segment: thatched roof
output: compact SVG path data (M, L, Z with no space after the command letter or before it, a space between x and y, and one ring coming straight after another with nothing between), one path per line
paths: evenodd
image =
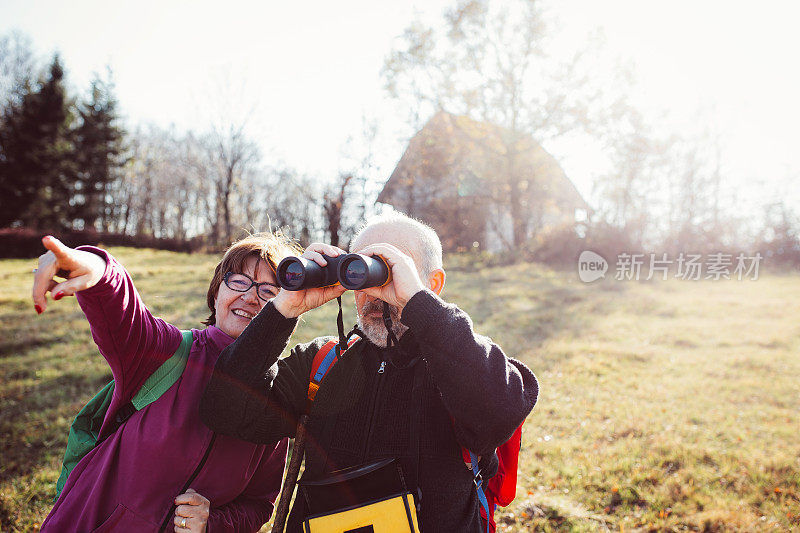
M521 185L523 193L536 203L546 203L561 210L591 209L566 175L557 160L528 135L520 136L500 127L475 121L465 116L457 116L440 111L411 139L404 154L376 200L391 205L408 213L414 213L420 202L427 203L446 200L450 198L479 197L489 198L502 196L507 174L511 171Z

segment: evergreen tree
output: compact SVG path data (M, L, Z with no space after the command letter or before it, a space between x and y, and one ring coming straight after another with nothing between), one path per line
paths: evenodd
M0 36L0 108L4 109L10 106L18 106L21 102L23 95L30 91L36 80L37 67L33 52L31 39L19 31L13 31L8 34ZM2 127L3 116L0 112L0 127Z
M0 158L0 226L20 224L39 229L58 229L68 226L69 198L74 178L73 151L70 128L73 119L63 83L64 72L59 56L55 55L49 69L47 78L39 82L37 90L24 94L18 106L9 106L4 112L3 124L0 130Z
M105 81L96 76L91 85L90 99L80 104L78 108L80 123L74 133L77 174L72 202L73 221L82 224L85 229L94 228L107 230L109 226L109 190L120 169L125 163L123 143L124 132L118 124L117 101L113 94L113 82Z

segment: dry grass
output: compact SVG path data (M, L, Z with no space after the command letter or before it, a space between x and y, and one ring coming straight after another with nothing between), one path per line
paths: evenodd
M445 297L471 313L478 331L492 336L511 354L525 361L536 371L542 386L540 401L525 426L517 500L498 514L501 531L744 531L800 528L800 380L800 275L768 275L756 281L599 282L584 286L573 272L559 272L528 265L471 269L464 258L451 258ZM30 270L35 261L3 260L0 265L0 531L34 530L49 510L68 425L82 403L111 376L94 349L83 317L73 298L54 304L38 318L29 299ZM216 257L120 248L112 250L130 270L150 309L181 327L197 327L205 315L205 291ZM301 341L335 329L335 303L309 314L294 340Z

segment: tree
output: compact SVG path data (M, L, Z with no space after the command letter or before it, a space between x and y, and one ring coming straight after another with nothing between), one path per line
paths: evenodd
M659 233L663 235L668 229L664 227L669 217L669 210L664 205L664 191L672 179L671 172L674 168L672 158L677 138L659 138L653 133L653 129L639 113L631 112L618 125L618 129L605 135L604 147L611 163L611 170L595 182L594 190L598 199L598 217L627 237L636 249L640 249L646 244L652 244Z
M271 192L264 196L264 212L269 215L268 226L274 229L280 229L300 242L303 247L311 243L313 239L318 240L322 238L322 209L319 198L320 194L315 180L308 176L298 174L296 170L285 166L272 169L270 173L269 185L265 188Z
M340 246L340 231L342 223L342 218L348 184L350 183L353 178L352 174L341 174L336 182L329 187L325 192L323 198L323 208L324 210L329 243L334 246Z
M129 137L129 157L124 167L109 188L109 215L112 221L111 228L123 233L169 238L185 239L189 233L196 234L205 232L205 203L208 190L205 180L197 179L209 166L206 151L192 135L178 136L173 129L165 130L151 125L145 128L139 127Z
M368 217L377 212L376 199L385 181L385 176L378 164L379 142L378 122L363 115L361 130L348 137L342 148L342 163L336 180L325 188L322 201L326 220L327 232L331 242L336 241L338 247L346 247L361 225Z
M534 216L543 198L533 193L538 187L520 161L520 155L530 137L540 144L582 128L588 130L594 125L602 124L617 102L607 102L602 92L589 84L587 52L579 52L568 62L555 61L547 55L546 33L539 2L532 0L518 0L493 9L487 0L463 0L445 13L444 32L417 22L407 28L397 47L386 60L384 67L385 86L391 96L405 101L412 109L411 123L418 128L423 121L440 109L502 128L501 144L490 147L503 157L496 174L497 179L486 192L486 199L495 206L495 211L508 213L511 222L514 246L520 246L536 230Z
M55 55L50 65L47 78L41 81L37 89L23 95L19 106L11 106L6 109L0 130L0 197L4 201L0 213L0 226L19 223L36 228L58 229L69 226L69 207L70 193L75 177L75 169L72 161L73 149L70 128L73 118L63 83L64 72L59 56Z
M233 236L231 220L231 203L236 191L241 184L242 178L247 171L257 162L260 156L257 145L247 137L245 131L246 121L239 123L228 122L215 128L205 139L205 144L210 158L214 165L213 181L216 195L216 204L214 208L215 219L212 228L212 239L215 245L230 243Z
M74 133L76 162L78 170L73 199L73 220L77 219L84 228L98 228L98 223L103 230L108 231L110 224L109 190L118 172L125 162L123 141L125 133L119 124L116 99L113 93L113 84L110 80L104 81L96 76L91 84L89 100L81 103L78 107L80 122Z
M7 35L0 37L0 103L4 107L17 106L21 103L23 96L30 91L35 82L37 66L35 62L30 38L19 32L15 31Z
M209 132L200 139L205 148L211 171L208 176L213 184L210 212L213 216L210 234L211 245L227 247L234 235L235 199L244 189L246 180L253 178L261 157L257 144L252 140L251 131L253 127L251 123L257 102L247 96L245 84L246 77L232 72L229 67L212 72L209 88L204 92L208 100L204 106L210 126Z
M763 228L756 242L759 249L763 251L769 261L787 266L800 267L800 218L793 211L784 198L764 206L764 215Z

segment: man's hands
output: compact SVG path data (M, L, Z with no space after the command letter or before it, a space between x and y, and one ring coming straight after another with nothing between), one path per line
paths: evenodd
M206 531L207 522L210 510L210 501L189 487L186 493L180 495L175 498L174 502L177 506L174 519L175 531L181 533L185 532L202 533Z
M402 311L408 301L417 293L428 288L420 277L413 259L393 245L386 243L376 243L359 250L358 253L369 256L378 255L384 259L391 271L391 281L382 287L372 287L360 291L370 296L382 300Z
M276 309L286 318L294 318L311 309L318 307L331 300L342 295L347 289L338 284L333 286L295 291L289 291L282 289L272 301ZM310 245L302 255L303 258L312 260L321 266L327 265L327 261L323 258L323 254L330 257L336 257L347 252L334 246L320 243L315 243Z
M32 297L35 309L40 315L46 308L47 304L46 293L50 291L54 300L58 300L64 296L70 296L81 290L92 287L98 282L105 272L106 264L102 258L93 253L74 249L66 246L59 240L51 236L47 236L42 239L43 244L48 251L39 258L38 266L35 273L32 291ZM65 277L68 279L60 283L52 279L57 275Z

